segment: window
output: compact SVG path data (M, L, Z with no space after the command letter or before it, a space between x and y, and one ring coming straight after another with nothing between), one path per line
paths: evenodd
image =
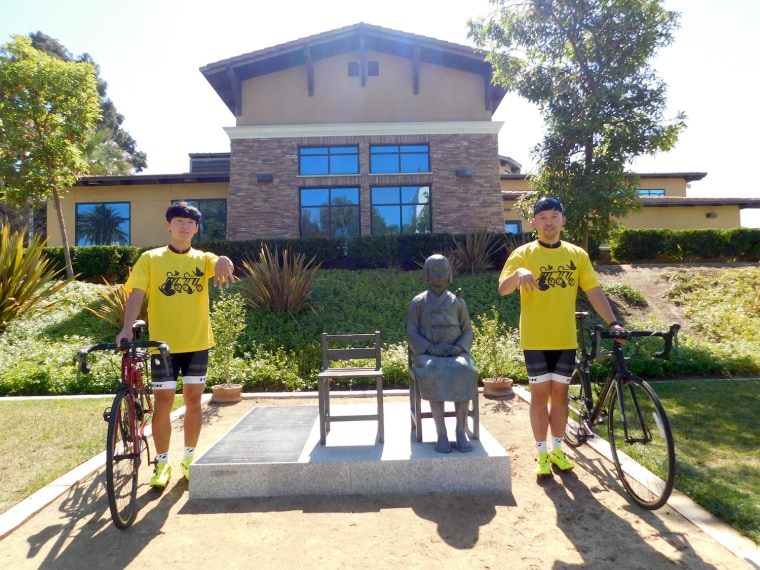
M360 235L359 188L354 186L349 188L313 188L301 189L300 225L302 237L355 237Z
M519 235L521 232L522 226L520 221L505 221L505 234L512 234Z
M359 163L358 146L329 146L327 147L303 147L299 149L299 175L320 175L359 174Z
M666 194L664 189L638 189L637 192L639 197L664 197Z
M403 186L401 187L376 187L371 189L372 211L372 235L431 233L430 200L430 186Z
M424 144L420 145L374 145L370 147L370 173L376 174L389 173L403 173L430 172L429 159L429 145Z
M193 239L193 243L206 242L212 240L222 240L226 239L227 210L226 209L227 203L226 199L206 199L190 200L184 200L190 205L199 209L202 216L199 231Z
M130 203L126 202L119 203L84 203L76 204L75 213L75 245L80 246L105 245L130 245Z

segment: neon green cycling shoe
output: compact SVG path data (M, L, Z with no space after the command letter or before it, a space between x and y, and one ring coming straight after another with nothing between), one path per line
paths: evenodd
M549 461L563 471L567 471L571 470L575 467L574 463L567 458L562 450L558 448L554 448L549 454Z
M189 481L190 477L190 465L193 463L194 457L193 455L190 455L181 461L180 467L183 474L186 480Z
M543 451L538 453L538 457L536 461L535 473L538 477L542 477L551 476L551 467L549 459L549 454Z
M158 462L156 465L154 474L150 481L150 486L156 489L164 489L167 485L171 477L172 467L166 462Z

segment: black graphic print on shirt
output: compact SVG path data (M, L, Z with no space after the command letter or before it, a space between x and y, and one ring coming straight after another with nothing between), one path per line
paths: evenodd
M558 265L557 270L551 265L541 267L541 273L538 280L538 286L539 290L544 291L554 287L559 287L564 288L576 285L576 278L575 273L578 268L571 259L568 266Z
M191 294L195 292L202 292L203 288L202 279L204 275L200 268L196 267L193 273L185 272L181 277L179 271L167 272L166 280L159 287L159 291L167 296L171 296L177 293L184 293Z

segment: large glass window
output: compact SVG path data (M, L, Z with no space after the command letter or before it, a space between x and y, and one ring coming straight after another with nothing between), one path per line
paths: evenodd
M514 234L516 235L521 233L521 227L522 225L520 221L505 221L505 233L510 234Z
M324 147L303 147L299 149L299 175L326 175L359 174L359 163L358 146L326 146Z
M375 187L371 189L372 209L372 235L431 233L430 202L430 186L402 186L400 187Z
M227 208L227 199L200 199L194 200L190 199L185 201L190 205L199 209L202 216L199 231L193 239L193 243L198 243L213 240L226 240Z
M643 197L664 197L666 194L665 189L637 189L638 196Z
M75 245L80 246L105 245L130 245L130 202L118 202L116 203L82 203L76 204L75 213Z
M301 237L354 237L360 235L359 188L355 187L347 188L313 188L301 189L301 206L300 210L301 222Z
M421 145L371 145L370 150L370 173L376 174L389 173L403 173L430 172L429 145L423 144Z

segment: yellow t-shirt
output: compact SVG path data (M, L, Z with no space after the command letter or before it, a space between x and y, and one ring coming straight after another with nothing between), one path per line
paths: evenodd
M209 314L209 282L213 278L215 265L218 259L215 254L191 249L186 253L178 255L165 246L144 252L137 261L125 285L126 290L140 289L146 292L148 303L148 316L150 339L168 343L171 353L183 353L209 349L214 346Z
M499 282L521 267L529 269L538 283L538 289L528 292L523 286L520 291L521 304L520 325L521 349L526 350L561 350L577 348L575 312L578 288L587 291L600 285L587 253L582 248L563 241L559 248L547 248L534 241L514 250L506 261L499 277Z

